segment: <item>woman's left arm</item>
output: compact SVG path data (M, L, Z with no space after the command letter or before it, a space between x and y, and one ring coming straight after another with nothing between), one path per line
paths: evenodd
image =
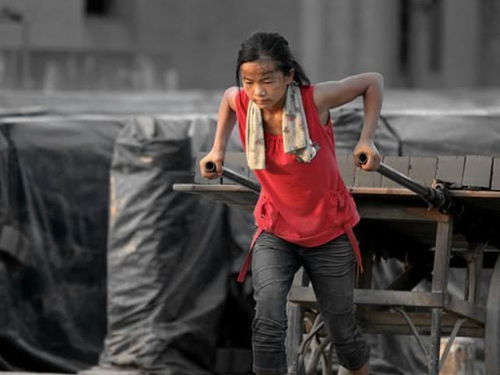
M377 73L365 73L348 77L340 81L332 81L319 83L315 86L314 97L315 102L321 117L323 113L331 109L348 103L360 96L363 96L364 116L364 123L360 138L353 152L355 164L365 170L376 170L380 163L380 155L374 144L375 132L383 101L383 78L381 74ZM359 161L359 156L364 153L368 159L363 165Z

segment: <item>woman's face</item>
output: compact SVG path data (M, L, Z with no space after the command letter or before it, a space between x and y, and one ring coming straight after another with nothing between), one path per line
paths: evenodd
M248 62L241 64L240 69L241 77L243 88L250 100L254 101L260 109L277 109L282 108L284 104L287 85L293 81L293 69L286 75L277 68L275 60L257 60L252 62Z

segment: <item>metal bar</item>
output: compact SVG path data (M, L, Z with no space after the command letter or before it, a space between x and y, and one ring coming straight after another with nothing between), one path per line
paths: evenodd
M417 329L413 322L409 316L403 309L399 308L394 308L394 310L401 314L406 321L412 332L418 343L424 354L427 359L429 358L429 352L423 342Z
M431 346L429 356L428 375L439 375L439 358L440 350L441 330L442 308L433 308L432 311L431 336Z
M434 259L432 286L432 293L447 293L448 272L450 256L453 227L453 219L448 222L438 222L437 224Z
M421 185L400 172L387 165L388 164L381 163L377 171L379 173L385 177L405 187L414 192L422 197L427 201L433 196L432 189Z
M317 371L318 364L324 351L331 341L329 337L328 336L323 339L324 340L319 340L320 343L318 347L314 348L314 349L310 355L309 360L308 366L306 368L306 375L314 375L318 372Z
M443 188L433 188L424 186L416 182L410 178L384 163L380 163L377 172L383 176L405 187L414 192L418 195L431 206L442 210L451 211L453 207L452 201L450 196ZM361 164L365 164L368 160L366 154L361 154L358 159Z
M324 323L320 314L319 313L316 317L312 327L309 333L307 333L305 337L303 339L299 349L299 353L305 354L305 350L309 343L319 331L323 328L324 324Z
M453 219L448 222L438 222L437 226L435 247L432 285L431 289L432 293L440 293L442 294L447 292L448 272L448 268L450 256L453 225ZM443 311L443 307L437 307L432 309L431 340L430 358L428 371L429 375L437 375L439 371L440 342L441 338L441 323Z
M240 174L228 168L223 167L222 172L222 176L230 179L239 184L248 188L257 193L260 193L260 185L247 177ZM205 165L206 170L209 172L216 172L216 166L214 162L207 162Z
M466 321L467 319L463 318L458 320L457 320L454 326L451 334L446 345L445 349L442 354L440 359L439 368L441 369L444 364L451 349L451 347L461 327Z

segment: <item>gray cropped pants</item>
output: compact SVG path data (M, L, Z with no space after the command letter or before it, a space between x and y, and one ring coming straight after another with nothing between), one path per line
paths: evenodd
M343 367L352 370L360 369L369 359L369 348L361 333L354 316L353 294L355 265L355 256L347 236L343 235L323 245L312 248L306 248L290 243L265 232L255 242L252 260L252 276L256 309L252 327L253 369L256 374L285 374L287 370L285 339L287 326L286 307L287 296L291 286L294 275L301 265L303 266L309 277L316 295L325 326L334 344L339 362Z

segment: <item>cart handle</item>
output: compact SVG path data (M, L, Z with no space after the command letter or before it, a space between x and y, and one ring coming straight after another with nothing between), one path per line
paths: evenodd
M427 187L422 185L384 163L381 162L377 170L376 171L385 177L407 188L415 193L431 206L447 213L451 212L456 208L447 189L444 185L439 185L435 187ZM358 156L358 161L362 166L368 161L368 157L364 152Z
M259 184L245 176L242 175L228 168L224 167L222 169L222 176L232 180L237 183L259 194L261 188ZM208 172L216 172L216 163L212 161L208 161L205 165L205 170Z

